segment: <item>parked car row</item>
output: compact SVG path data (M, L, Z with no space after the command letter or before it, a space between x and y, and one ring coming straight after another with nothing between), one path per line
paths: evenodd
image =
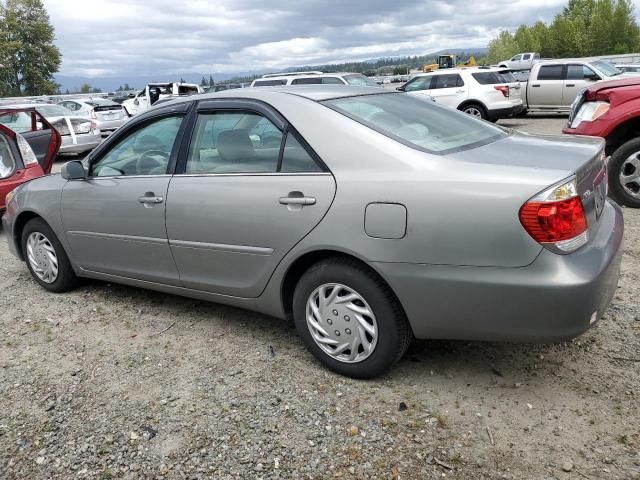
M35 282L53 293L71 290L83 276L248 308L281 318L292 318L305 345L326 367L350 377L368 378L381 374L405 354L412 337L540 342L567 339L585 332L602 316L617 288L624 225L620 207L606 199L607 177L604 140L577 136L554 137L519 134L432 101L428 98L380 88L327 85L232 90L169 100L133 117L84 159L65 164L60 175L44 176L17 187L8 196L3 226L11 251L25 263ZM460 77L510 101L511 86L481 81L471 73L502 74L476 69ZM508 96L496 87L509 86Z

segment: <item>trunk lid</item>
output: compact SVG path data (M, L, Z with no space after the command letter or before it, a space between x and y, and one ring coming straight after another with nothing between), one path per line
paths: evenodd
M551 186L575 175L577 180L578 194L581 198L587 219L590 233L598 224L605 202L607 191L607 172L604 151L605 141L599 138L576 136L548 136L524 134L514 132L510 136L485 146L453 154L456 158L466 161L491 165L522 168L522 174L527 176L527 184L532 186L525 201Z

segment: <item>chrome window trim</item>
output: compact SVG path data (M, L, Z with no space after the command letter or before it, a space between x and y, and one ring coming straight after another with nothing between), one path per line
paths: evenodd
M97 176L87 177L86 180L116 179L137 178L153 178L172 177L172 174L156 174L154 175L127 175L101 176Z
M252 176L321 176L332 176L331 172L299 172L301 173L293 172L239 172L237 173L221 173L191 174L176 174L175 177L221 177Z

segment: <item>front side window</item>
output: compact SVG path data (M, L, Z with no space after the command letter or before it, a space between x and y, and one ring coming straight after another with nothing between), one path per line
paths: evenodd
M540 80L563 80L563 70L564 69L563 65L545 65L540 68L537 79Z
M592 69L584 65L569 65L567 68L567 80L579 80L590 79L594 77L595 73Z
M434 89L453 88L465 85L462 79L459 74L447 74L443 75L435 75L434 80L435 85L431 87Z
M97 177L116 176L153 175L166 175L171 154L182 120L182 116L172 116L153 120L153 121L127 135L105 154L91 165L90 176Z
M234 110L200 114L195 129L195 139L192 143L187 161L186 173L193 174L243 173L268 173L277 171L283 133L267 118L255 112Z
M427 90L431 88L431 85L433 76L423 76L421 77L417 77L408 82L404 87L404 91L408 92L413 91Z
M510 59L512 60L510 61L518 61L523 57L520 55L516 55Z
M0 134L0 179L8 178L15 170L15 162L11 151L10 146L4 134Z
M448 107L440 106L429 100L397 93L383 93L385 94L365 95L327 100L322 103L326 106L384 135L410 147L432 153L444 153L489 143L507 135L504 130L496 126L478 120Z

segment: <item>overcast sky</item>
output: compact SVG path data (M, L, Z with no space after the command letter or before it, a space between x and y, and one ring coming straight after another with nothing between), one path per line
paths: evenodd
M274 2L250 0L44 0L56 31L57 43L64 56L60 74L93 77L136 75L240 72L375 58L385 56L423 54L446 48L483 47L502 29L515 29L520 23L531 23L538 19L549 20L566 4L566 0L451 0L447 1L363 0L303 0Z

